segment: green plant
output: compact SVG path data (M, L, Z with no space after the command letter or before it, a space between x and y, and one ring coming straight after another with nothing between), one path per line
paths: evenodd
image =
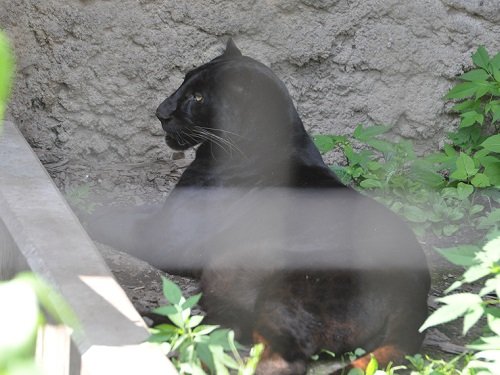
M405 176L411 163L416 158L411 141L392 142L378 137L391 129L387 126L377 126L365 127L361 124L356 127L353 135L353 139L364 146L359 152L354 149L354 143L344 136L322 135L312 137L321 153L325 153L337 147L342 150L348 162L348 166L332 166L333 171L337 173L344 183L353 183L365 189L380 189L384 192L394 187L411 190L413 186Z
M39 373L34 361L35 353L35 346L38 329L44 325L46 313L57 321L62 322L76 330L80 330L73 314L63 299L57 294L43 281L30 273L21 273L11 280L6 282L0 282L0 300L6 302L16 301L12 304L5 303L0 311L0 375L31 375Z
M0 129L1 131L1 126L4 115L5 109L11 89L11 85L14 72L14 61L8 40L4 34L0 30Z
M434 359L427 355L423 356L420 353L413 356L407 356L405 357L409 364L406 368L411 371L411 375L473 375L468 372L463 370L464 368L470 360L470 354L465 353L455 357L450 360L438 359Z
M428 160L416 157L411 141L394 142L380 138L390 127L382 126L364 127L359 124L353 135L354 142L362 142L364 148L356 152L352 143L346 137L324 136L313 137L323 153L338 146L343 151L348 161L348 166L335 166L331 169L346 183L353 183L363 191L368 193L388 206L397 213L406 217L417 233L422 234L427 230L431 230L437 235L450 235L456 232L464 222L474 225L474 221L484 209L483 205L476 203L477 198L473 195L474 187L460 182L454 187L448 184L444 176L435 170Z
M89 199L90 193L90 184L84 184L67 190L65 196L69 204L75 209L82 211L83 213L90 214L95 210L96 204Z
M187 299L183 297L180 288L170 280L163 278L163 292L169 304L153 310L158 314L166 317L174 324L162 324L153 328L149 341L160 343L168 356L181 374L222 374L229 374L231 369L237 371L238 375L250 375L254 373L264 347L260 344L253 347L250 353L250 357L245 360L241 357L238 351L241 347L235 340L233 330L221 329L216 325L202 325L203 315L191 315L191 308L196 305L201 297L201 293Z
M451 262L458 265L468 267L461 278L453 283L444 293L450 293L466 283L482 283L483 287L478 293L456 293L437 299L443 306L439 307L426 321L420 329L422 331L430 327L441 324L463 317L463 331L464 335L484 317L486 321L486 326L482 335L475 341L467 347L474 352L464 370L476 371L481 374L500 374L500 241L500 235L496 239L489 241L481 250L476 246L460 246L448 249L438 250L442 255Z
M422 157L417 157L411 142L407 140L391 141L381 137L391 128L387 126L357 126L351 139L345 136L331 135L320 135L312 137L320 152L325 153L337 148L342 150L347 160L347 165L330 167L344 183L352 184L383 202L397 213L406 217L419 235L431 230L437 235L452 235L465 225L484 230L498 230L497 225L490 220L485 222L484 217L492 214L500 202L497 192L500 185L500 136L497 132L500 115L500 83L499 79L500 53L491 59L481 46L472 58L476 68L460 77L464 82L451 89L446 98L462 101L452 108L461 115L459 130L448 135L451 143L444 146L444 150Z
M460 101L452 109L460 115L460 123L457 131L447 134L452 143L441 152L431 155L427 158L430 162L449 171L449 183L455 185L461 182L477 188L500 185L500 134L498 134L500 121L500 52L491 59L484 47L480 47L472 57L474 69L458 77L464 82L455 85L444 98Z
M411 356L406 356L407 365L394 367L390 364L384 369L379 369L376 359L372 358L366 370L354 369L350 370L347 375L395 375L400 373L415 375L495 375L500 373L500 235L481 248L474 245L464 245L446 249L437 249L441 254L452 263L466 268L465 272L461 278L453 283L444 293L450 293L466 283L476 283L481 281L482 287L478 293L456 293L437 299L443 305L429 316L420 329L421 332L430 327L443 324L459 318L463 318L463 331L464 335L483 318L486 324L480 337L466 347L471 351L459 355L449 360L431 358L430 356L418 354Z
M451 138L455 145L460 146L464 152L471 153L481 148L495 152L500 152L498 137L493 138L482 135L481 127L490 126L498 133L500 116L500 52L491 59L482 45L472 56L474 69L460 76L459 79L465 82L456 85L446 94L447 99L462 100L452 108L459 113L461 118L459 128L456 132L451 134Z

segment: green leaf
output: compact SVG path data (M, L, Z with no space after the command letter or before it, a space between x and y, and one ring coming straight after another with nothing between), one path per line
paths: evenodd
M169 305L165 306L161 306L153 310L153 312L159 315L165 316L169 318L177 327L184 329L184 323L185 319L183 316L183 312L180 307L181 306L175 305Z
M467 82L465 83L461 83L456 85L449 91L445 97L447 99L461 99L466 98L472 96L476 93L477 88L477 84L474 82Z
M459 182L457 186L457 196L460 200L464 200L468 198L474 191L474 187L468 184L462 183L464 182Z
M179 311L175 306L171 305L167 305L165 306L161 306L153 310L153 312L159 315L165 316L169 317L167 316L178 313Z
M0 131L1 129L1 123L4 117L4 113L6 104L10 94L13 76L14 76L14 59L11 50L9 42L6 36L0 30Z
M194 315L189 318L188 327L192 328L196 327L201 323L204 318L204 316L200 315Z
M438 299L438 301L447 304L439 308L429 316L419 330L421 332L430 327L448 322L454 320L463 315L472 307L481 304L482 300L479 296L471 293L461 293L449 296Z
M382 168L382 164L376 161L371 161L367 163L367 166L369 170L374 171L378 170Z
M427 215L423 210L416 206L408 205L403 208L403 214L409 221L417 223L422 223L426 221L427 221Z
M227 329L218 329L210 334L210 345L220 346L225 350L231 350L231 346L228 339L228 334L229 330Z
M256 371L257 366L264 351L264 345L262 344L258 344L253 346L250 352L250 356L248 359L242 372L237 375L254 375Z
M382 152L386 157L388 153L393 152L394 152L394 148L393 144L389 142L384 140L377 139L371 138L373 139L368 139L364 141L367 144L372 147L381 152Z
M186 362L180 364L180 368L179 369L181 374L201 375L207 375L205 371L196 363L192 362Z
M375 373L378 369L378 362L373 354L372 356L371 354L371 358L367 366L365 371L365 375L374 375Z
M461 112L476 111L480 110L480 105L479 101L468 99L456 104L452 107L453 112L454 111Z
M483 306L480 304L478 304L473 306L468 310L464 316L463 325L463 330L461 334L466 335L470 328L476 324L479 319L483 316L484 310Z
M180 301L182 297L182 293L180 289L176 284L165 277L162 276L163 286L163 291L164 295L169 302L173 304L178 304Z
M184 330L184 325L185 319L184 319L181 311L179 309L177 312L168 314L167 316L170 320L173 323L180 328L183 328ZM160 313L155 310L153 311L158 313ZM162 307L161 307L157 309L162 309Z
M491 162L490 161L486 162L481 161L485 168L484 168L483 172L489 179L491 184L495 186L496 186L500 185L500 159L499 161Z
M183 332L177 327L173 325L169 324L161 324L154 327L154 328L158 333L162 333L164 334L166 333L171 334L175 334Z
M193 330L193 334L194 333L198 335L206 335L212 332L218 328L220 327L217 325L200 325Z
M485 260L493 262L499 262L500 260L500 237L497 238L488 242L483 248L483 252L485 256Z
M481 146L490 151L500 153L500 134L496 134L487 138L481 145Z
M320 152L321 153L323 154L328 152L332 150L335 146L335 144L333 140L330 136L324 135L317 135L313 137L313 141L316 146Z
M363 370L362 370L358 368L352 368L352 370L351 368L347 374L348 375L364 375L364 374Z
M219 346L213 345L209 345L209 349L212 353L213 358L217 375L221 374L222 375L229 375L229 370L228 372L227 367L235 369L238 369L238 364L232 358L225 354L223 348Z
M495 334L500 336L500 309L496 308L487 308L486 311L488 326Z
M474 111L469 111L471 112L466 112L461 115L460 129L461 128L469 127L477 123L482 124L484 120L484 116L481 114Z
M482 149L478 151L474 154L474 158L475 160L479 160L482 165L482 158L483 158L489 155L490 151L483 148L484 149ZM496 158L495 159L496 161Z
M198 343L196 346L196 351L198 356L205 365L207 366L210 371L210 373L214 373L215 371L215 365L213 359L212 352L210 351L208 343Z
M486 187L491 186L490 180L489 180L488 176L482 173L478 173L472 178L471 183L473 186L481 188L482 187Z
M450 236L457 232L457 231L459 228L459 226L451 224L446 224L448 225L443 226L443 234L446 236Z
M490 274L490 268L480 264L479 265L475 265L470 267L464 274L463 277L463 281L470 283L471 283L480 279Z
M362 348L356 348L353 352L353 353L357 359L358 358L363 356L368 352Z
M410 173L410 177L421 183L425 186L428 186L434 188L441 186L444 182L444 177L440 174L433 170L432 171L433 167L431 163L424 160L416 160L411 166Z
M498 52L490 61L490 65L495 69L500 70L500 52ZM500 82L500 76L498 79L495 75L495 79L498 81L496 82Z
M171 348L171 351L175 351L185 343L189 338L187 335L181 335L173 344Z
M364 179L360 184L361 187L366 189L375 188L382 188L382 185L380 181L372 179Z
M490 60L487 52L484 46L480 46L476 52L472 55L472 60L476 66L480 67L486 70L487 72L489 69L489 62Z
M445 291L445 293L449 293L455 290L463 285L463 282L459 280L452 283Z
M500 120L500 101L489 102L489 111L492 115L492 124L493 124Z
M375 126L371 126L364 128L362 124L359 124L356 128L353 134L353 137L361 141L365 142L369 139L387 132L388 131L393 127L389 126L385 126L381 125Z
M201 298L202 294L200 293L198 294L197 294L188 298L182 305L182 309L186 309L191 308L197 304Z
M446 249L442 249L436 248L436 251L448 261L459 266L467 267L471 266L476 263L477 263L474 259L476 253L480 251L479 247L471 245L462 245Z
M175 335L171 333L154 333L156 334L152 334L148 339L148 342L159 343L170 341Z
M483 205L475 204L477 205L473 205L470 210L469 215L472 216L483 211L485 207Z
M453 157L457 155L457 151L453 148L453 146L449 144L445 144L443 149L444 149L445 154L448 156Z
M467 81L487 81L489 77L488 73L483 69L474 69L460 76L459 79Z
M439 308L431 314L419 329L420 333L421 332L430 327L449 322L456 319L462 315L464 311L457 310L454 306L450 306L446 305Z
M496 226L494 225L500 226L500 209L493 209L488 215L480 220L478 224L478 229L487 229L492 226Z
M500 68L498 67L493 67L492 69L494 78L497 83L500 82ZM498 54L497 55L498 57Z
M477 85L478 83L478 88L476 91L475 98L478 99L482 97L486 94L489 93L494 94L494 93L496 90L495 86L489 83L482 83L476 82ZM482 120L480 123L482 124Z
M497 350L500 346L500 336L493 336L489 337L481 337L480 342L472 344L467 345L467 348L478 350L482 350L493 349Z
M459 156L456 161L456 170L449 176L458 180L465 180L470 177L474 176L478 170L475 166L473 159L467 154L461 152Z

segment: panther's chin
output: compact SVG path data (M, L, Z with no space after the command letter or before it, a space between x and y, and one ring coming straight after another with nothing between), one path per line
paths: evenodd
M182 140L179 140L172 136L166 133L165 138L165 139L167 146L176 151L183 151L191 147L192 145Z

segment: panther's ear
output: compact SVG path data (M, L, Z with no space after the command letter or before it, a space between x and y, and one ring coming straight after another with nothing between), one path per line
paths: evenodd
M223 55L225 57L237 57L242 56L242 54L232 39L233 38L229 38L227 42L226 49Z

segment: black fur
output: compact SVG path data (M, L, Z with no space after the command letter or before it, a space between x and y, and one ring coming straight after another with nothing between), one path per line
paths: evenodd
M418 328L426 318L429 278L425 257L413 234L400 219L384 207L341 184L326 165L306 132L285 86L266 66L241 54L234 42L229 41L224 54L188 73L182 85L158 107L157 114L166 133L167 144L174 149L186 149L199 144L194 162L188 167L163 207L153 214L126 214L103 215L91 224L91 233L98 239L128 251L165 270L191 273L201 278L204 305L210 319L235 328L242 339L251 337L266 344L266 351L257 371L262 374L299 374L305 372L307 359L324 348L339 353L361 347L374 353L381 363L396 360L404 353L417 351L422 341ZM369 359L368 355L354 362L353 366L364 367Z

